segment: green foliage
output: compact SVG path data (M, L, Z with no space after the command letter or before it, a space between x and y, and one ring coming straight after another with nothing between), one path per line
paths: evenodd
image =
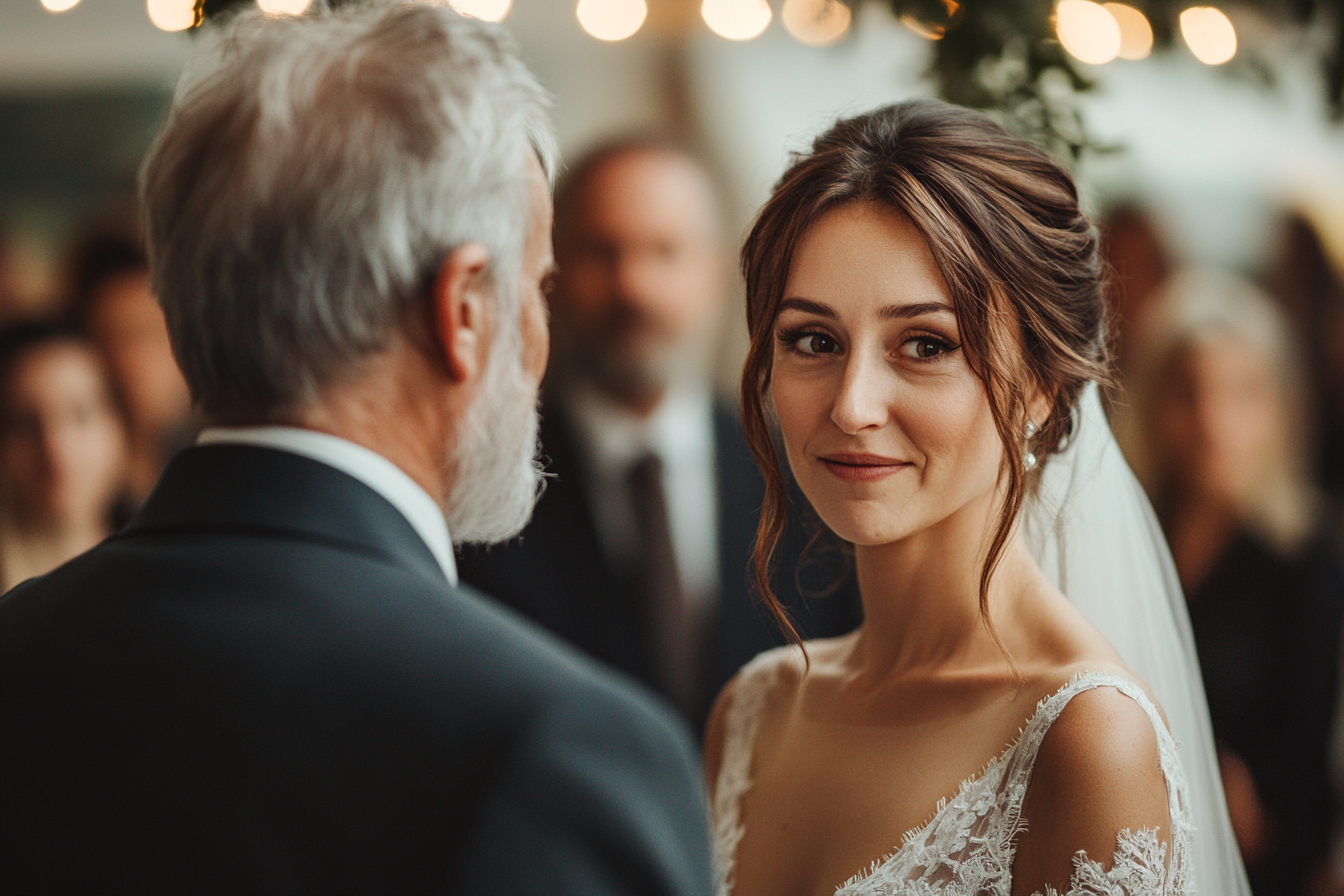
M1009 129L1037 141L1059 155L1077 158L1088 149L1102 149L1089 139L1078 108L1078 97L1094 86L1055 38L1051 20L1055 0L959 0L895 0L887 0L894 14L917 31L936 39L930 73L942 98L995 114ZM1241 0L1239 5L1256 9L1272 22L1310 24L1329 33L1329 42L1321 57L1323 80L1333 118L1344 119L1344 0ZM1180 11L1190 6L1204 5L1215 0L1125 0L1145 13L1153 27L1156 48L1170 46L1175 39ZM1247 54L1241 54L1230 70L1251 71L1268 81L1268 69ZM846 0L855 6L862 0Z
M953 0L890 0L895 14L920 33L937 38L930 72L943 99L994 113L1009 129L1040 142L1059 154L1077 157L1089 145L1077 106L1077 95L1094 86L1072 63L1054 36L1051 26L1052 0L965 0L960 6Z

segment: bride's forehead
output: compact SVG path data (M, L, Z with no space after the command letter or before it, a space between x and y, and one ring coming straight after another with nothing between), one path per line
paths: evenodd
M864 201L855 201L839 205L825 212L805 230L795 253L795 264L800 256L809 256L819 252L878 248L885 249L884 255L893 255L899 258L920 258L931 255L924 234L910 217L894 206Z
M868 204L849 204L826 213L803 234L791 261L785 296L803 296L844 307L883 306L913 302L940 302L952 307L952 298L926 239L910 219L894 209Z

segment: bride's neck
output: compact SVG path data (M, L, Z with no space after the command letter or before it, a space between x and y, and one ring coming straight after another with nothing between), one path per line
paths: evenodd
M980 580L989 539L984 514L966 514L962 520L954 516L894 543L855 547L856 566L865 619L853 656L871 672L899 674L932 671L937 667L997 665L1003 657L983 622L980 609ZM996 569L990 585L989 604L996 626L1014 616L1017 604L1036 567L1015 531Z

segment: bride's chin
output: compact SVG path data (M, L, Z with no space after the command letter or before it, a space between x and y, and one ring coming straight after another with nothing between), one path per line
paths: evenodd
M822 520L833 533L842 540L856 546L872 547L890 544L901 540L910 534L909 528L892 519L874 519L869 516L860 516L842 513L820 514Z

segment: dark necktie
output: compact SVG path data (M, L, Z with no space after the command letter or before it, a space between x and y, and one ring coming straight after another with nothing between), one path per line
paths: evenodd
M663 463L656 454L648 453L635 463L629 475L629 485L640 544L639 580L645 607L652 625L662 691L690 717L699 711L702 622L699 608L686 600L680 581L672 539L663 484Z

